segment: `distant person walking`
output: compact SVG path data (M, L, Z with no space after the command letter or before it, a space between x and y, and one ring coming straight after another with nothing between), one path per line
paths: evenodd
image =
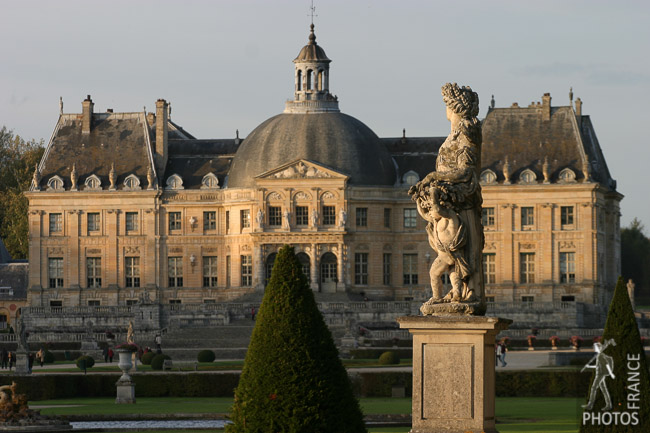
M255 319L256 311L255 307L252 307L251 310L251 318L254 322Z
M108 362L108 351L109 351L108 347L105 347L102 352L103 357L105 362Z
M114 357L114 353L112 349L110 347L108 350L108 358L110 363L112 363L113 357Z
M13 365L15 361L15 353L11 352L10 351L8 355L9 359L9 370L11 371L13 367Z
M502 365L502 367L504 367L508 364L505 361L506 353L507 351L506 346L504 342L500 342L502 343L499 343L500 351L500 358Z
M42 368L44 364L44 352L42 348L36 353L36 359L39 363Z

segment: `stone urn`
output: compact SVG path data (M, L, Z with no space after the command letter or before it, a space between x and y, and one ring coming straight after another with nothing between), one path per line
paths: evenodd
M557 344L559 340L559 338L560 337L554 336L549 339L551 343L551 349L554 350L558 350L558 348Z
M528 350L530 351L534 351L534 343L536 339L537 338L533 335L529 335L527 338L528 346Z
M123 374L118 381L124 382L125 381L131 382L131 378L129 372L133 366L132 360L132 356L134 352L130 350L118 349L117 351L119 358L118 366L121 370Z

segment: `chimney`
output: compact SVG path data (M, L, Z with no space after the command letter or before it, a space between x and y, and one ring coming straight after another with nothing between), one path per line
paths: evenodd
M156 115L155 150L155 160L157 173L161 176L164 174L164 170L166 166L168 157L168 103L163 99L158 99L156 102Z
M551 112L551 98L550 93L545 93L542 97L542 112L543 120L550 120Z
M575 102L575 109L576 119L579 127L580 125L581 127L582 113L582 102L580 98L578 97Z
M91 130L92 124L92 118L94 105L89 94L87 97L82 103L82 134L89 134Z

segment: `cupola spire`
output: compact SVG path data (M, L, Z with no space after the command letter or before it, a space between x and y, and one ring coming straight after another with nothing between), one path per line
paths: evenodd
M295 85L294 100L286 102L285 113L339 112L337 97L331 94L329 90L329 65L331 61L327 56L323 48L317 44L313 21L310 26L310 32L307 45L302 48L298 55L293 61L295 65Z

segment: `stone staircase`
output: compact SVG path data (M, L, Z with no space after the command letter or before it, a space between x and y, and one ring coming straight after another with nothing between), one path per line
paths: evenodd
M184 328L168 330L162 337L162 346L163 352L170 355L172 359L181 360L195 360L198 352L204 349L213 350L218 359L244 359L255 322L249 319L232 320L229 325L189 328ZM153 341L151 342L138 342L139 344L155 348Z

